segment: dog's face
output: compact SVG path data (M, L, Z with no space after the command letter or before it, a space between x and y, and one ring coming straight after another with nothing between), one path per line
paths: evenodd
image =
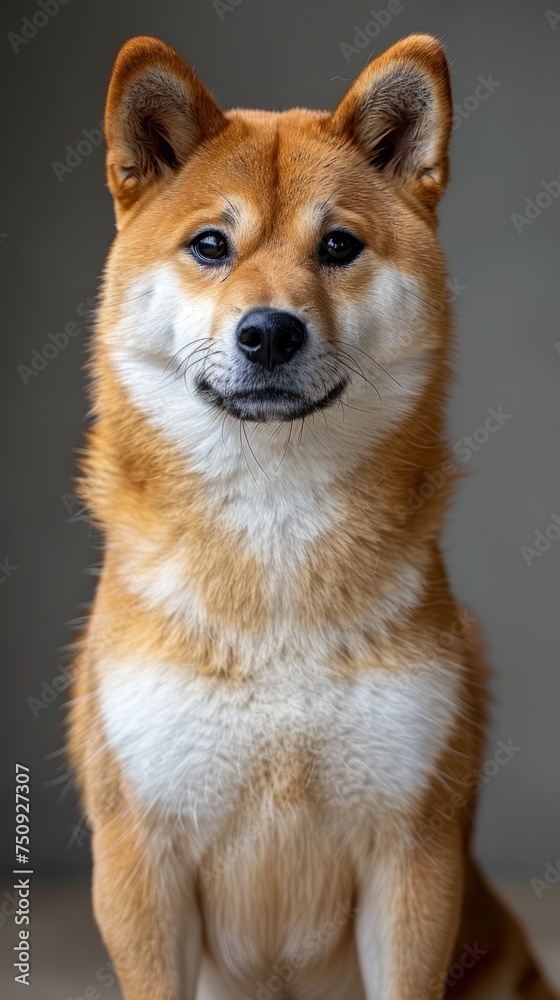
M445 308L444 266L435 234L434 209L447 181L447 146L451 119L448 75L443 51L432 38L414 37L399 44L364 70L333 114L298 110L281 113L242 111L222 113L186 64L160 41L137 38L123 47L115 65L107 103L108 174L120 229L107 269L105 305L114 318L109 346L113 359L144 409L165 412L168 425L187 426L209 414L260 423L298 420L332 408L341 420L354 410L362 427L379 425L384 394L391 400L394 420L421 388L443 333Z

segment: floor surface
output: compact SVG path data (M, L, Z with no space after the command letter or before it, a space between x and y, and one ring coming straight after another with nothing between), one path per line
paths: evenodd
M29 988L14 982L12 965L16 936L9 898L4 895L0 911L0 954L2 958L0 972L0 997L4 1000L119 1000L121 996L108 967L108 958L92 920L88 888L76 886L35 886L33 890L32 931L32 982ZM540 900L530 885L501 886L501 891L521 917L529 933L535 950L554 985L560 989L560 884L543 892Z

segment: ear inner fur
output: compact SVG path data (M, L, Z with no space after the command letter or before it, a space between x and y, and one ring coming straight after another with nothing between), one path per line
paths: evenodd
M401 180L424 205L432 209L444 192L448 175L448 148L452 117L451 94L447 62L440 44L430 36L413 36L394 46L367 66L353 83L333 114L333 125L362 148L373 166Z
M211 96L192 70L177 53L163 43L151 38L135 38L123 46L113 66L105 110L105 133L108 147L107 162L108 184L115 199L118 217L133 204L155 180L170 175L183 165L199 143L210 137L226 126L226 120Z

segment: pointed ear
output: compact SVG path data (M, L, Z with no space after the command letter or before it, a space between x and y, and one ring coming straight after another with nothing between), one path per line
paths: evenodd
M361 147L374 167L407 186L411 194L429 208L434 208L445 189L448 176L448 149L452 120L451 91L447 61L443 49L437 40L428 35L413 35L397 43L366 67L350 87L332 116L332 126Z
M209 93L191 69L177 53L158 39L138 36L130 40L122 47L114 63L107 96L104 126L108 149L107 158L108 185L114 197L118 224L127 211L156 179L171 175L180 168L197 144L221 130L226 124L225 118Z

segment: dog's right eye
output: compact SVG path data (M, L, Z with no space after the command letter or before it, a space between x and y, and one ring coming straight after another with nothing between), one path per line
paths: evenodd
M200 261L206 263L210 263L222 261L229 257L230 252L228 242L226 238L221 232L213 230L209 230L198 235L190 242L189 247L194 256Z
M350 233L342 229L333 229L324 236L319 245L317 252L319 263L328 267L339 267L351 264L364 248L364 244Z

